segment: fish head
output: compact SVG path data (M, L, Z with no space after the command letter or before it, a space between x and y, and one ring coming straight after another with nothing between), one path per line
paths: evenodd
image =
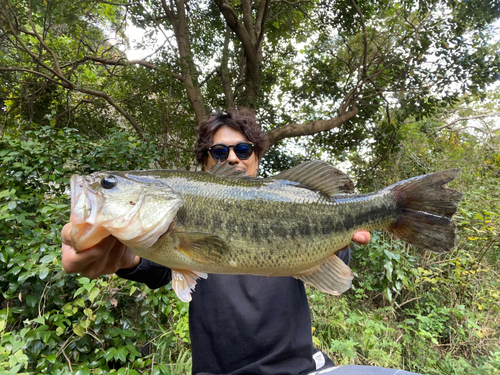
M123 172L98 172L85 176L73 175L70 181L71 193L71 213L70 220L73 224L71 232L72 244L77 251L87 249L95 245L107 236L112 235L129 247L140 250L144 250L152 246L168 229L182 203L181 197L170 187L160 180L137 181L129 177Z

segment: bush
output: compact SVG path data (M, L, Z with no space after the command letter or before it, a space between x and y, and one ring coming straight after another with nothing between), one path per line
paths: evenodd
M465 193L454 219L458 227L457 246L448 254L424 253L384 232L373 231L370 245L354 248L351 266L356 275L352 289L339 298L327 296L311 291L311 308L314 316L315 342L341 364L354 363L399 368L424 374L500 374L499 352L500 348L500 293L500 155L497 150L500 143L498 136L485 143L467 134L444 133L430 138L416 123L403 129L405 147L373 173L371 181L380 187L424 173L458 167L462 170L458 178L449 185Z
M39 373L62 374L73 370L78 374L105 374L111 372L134 374L153 369L153 373L176 373L189 371L187 305L179 301L169 287L153 292L147 288L112 276L94 280L67 274L62 270L60 260L60 230L69 218L68 178L75 173L89 173L96 170L138 169L155 166L161 155L152 142L142 142L115 129L106 139L96 142L70 129L62 131L47 127L24 134L22 139L15 135L4 135L0 142L0 279L2 294L0 301L0 369L10 374L23 373ZM152 345L156 347L156 354L147 349Z

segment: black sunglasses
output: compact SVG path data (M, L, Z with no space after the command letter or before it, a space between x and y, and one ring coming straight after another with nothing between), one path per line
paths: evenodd
M233 148L235 155L241 160L245 160L249 158L252 154L254 150L255 145L247 142L241 142L233 146L232 144L228 146L223 144L217 144L206 149L209 151L214 160L217 160L223 162L229 157L230 148Z

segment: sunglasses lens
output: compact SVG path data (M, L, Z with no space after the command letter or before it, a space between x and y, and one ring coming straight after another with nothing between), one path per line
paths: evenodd
M215 145L209 148L210 154L212 155L213 159L218 160L222 162L228 158L230 148L233 147L234 152L239 159L244 160L248 159L252 155L254 144L243 142L233 146L227 146L222 144Z
M252 155L253 151L253 145L249 143L240 143L234 146L234 151L237 157L242 160L246 160L247 159Z
M210 152L212 156L215 160L218 160L223 161L227 159L229 154L229 149L227 146L223 145L214 145L216 146L212 146Z

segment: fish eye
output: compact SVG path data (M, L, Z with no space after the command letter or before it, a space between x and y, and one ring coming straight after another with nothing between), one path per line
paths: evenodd
M101 180L101 184L102 188L106 189L110 189L116 186L117 182L117 178L112 175L108 175Z

